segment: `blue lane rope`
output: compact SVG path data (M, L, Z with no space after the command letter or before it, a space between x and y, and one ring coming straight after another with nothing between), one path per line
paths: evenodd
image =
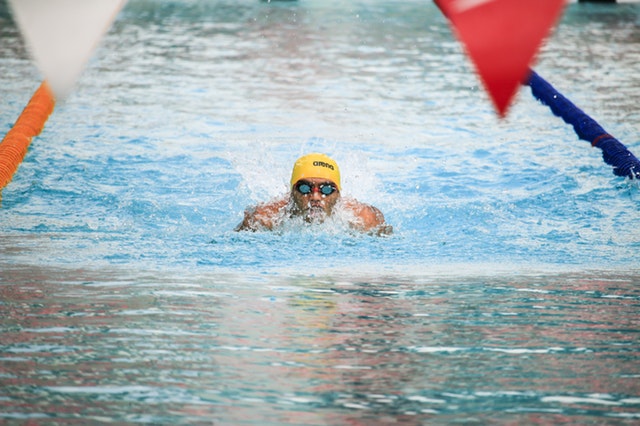
M640 161L621 143L615 138L606 132L598 123L552 87L549 83L531 69L528 84L531 88L533 96L542 103L548 106L555 115L561 117L567 124L571 124L579 138L584 140L601 149L604 161L613 167L613 173L618 176L634 179L640 179Z

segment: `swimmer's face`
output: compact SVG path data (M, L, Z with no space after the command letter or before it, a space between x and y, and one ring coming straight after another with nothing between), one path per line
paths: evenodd
M298 181L294 186L292 190L292 196L295 212L302 215L308 221L321 220L325 217L331 215L333 209L340 196L340 194L335 184L327 179L319 178L306 178ZM324 195L322 187L330 186L334 189L330 194ZM324 188L324 191L329 192L329 188ZM310 187L311 191L304 194Z

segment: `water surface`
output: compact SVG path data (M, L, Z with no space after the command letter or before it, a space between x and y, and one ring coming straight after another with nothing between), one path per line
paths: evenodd
M435 5L419 1L129 1L70 96L59 104L3 195L0 213L0 419L9 423L294 424L529 424L633 424L640 416L638 337L640 218L638 184L614 176L599 154L522 88L506 119L499 121L467 58ZM639 155L640 7L636 2L613 5L571 4L539 55L536 71ZM245 207L285 193L293 160L308 151L325 151L341 164L345 194L379 206L396 232L381 239L324 227L273 233L235 233ZM3 2L0 6L0 129L8 131L40 81Z

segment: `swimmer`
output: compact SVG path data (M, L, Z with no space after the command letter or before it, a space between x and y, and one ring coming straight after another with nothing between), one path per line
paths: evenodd
M293 168L290 184L290 192L286 195L270 202L259 204L245 211L244 220L237 226L236 231L274 230L287 219L300 218L307 223L323 223L328 217L335 216L345 217L349 227L358 231L380 235L392 233L392 227L386 224L383 214L378 208L358 201L354 199L341 197L340 172L337 163L325 154L314 153L303 156L296 161Z

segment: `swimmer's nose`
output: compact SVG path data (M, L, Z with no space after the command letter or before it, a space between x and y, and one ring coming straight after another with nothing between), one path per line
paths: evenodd
M313 189L310 195L310 199L313 200L322 200L322 195L318 188L313 188Z

